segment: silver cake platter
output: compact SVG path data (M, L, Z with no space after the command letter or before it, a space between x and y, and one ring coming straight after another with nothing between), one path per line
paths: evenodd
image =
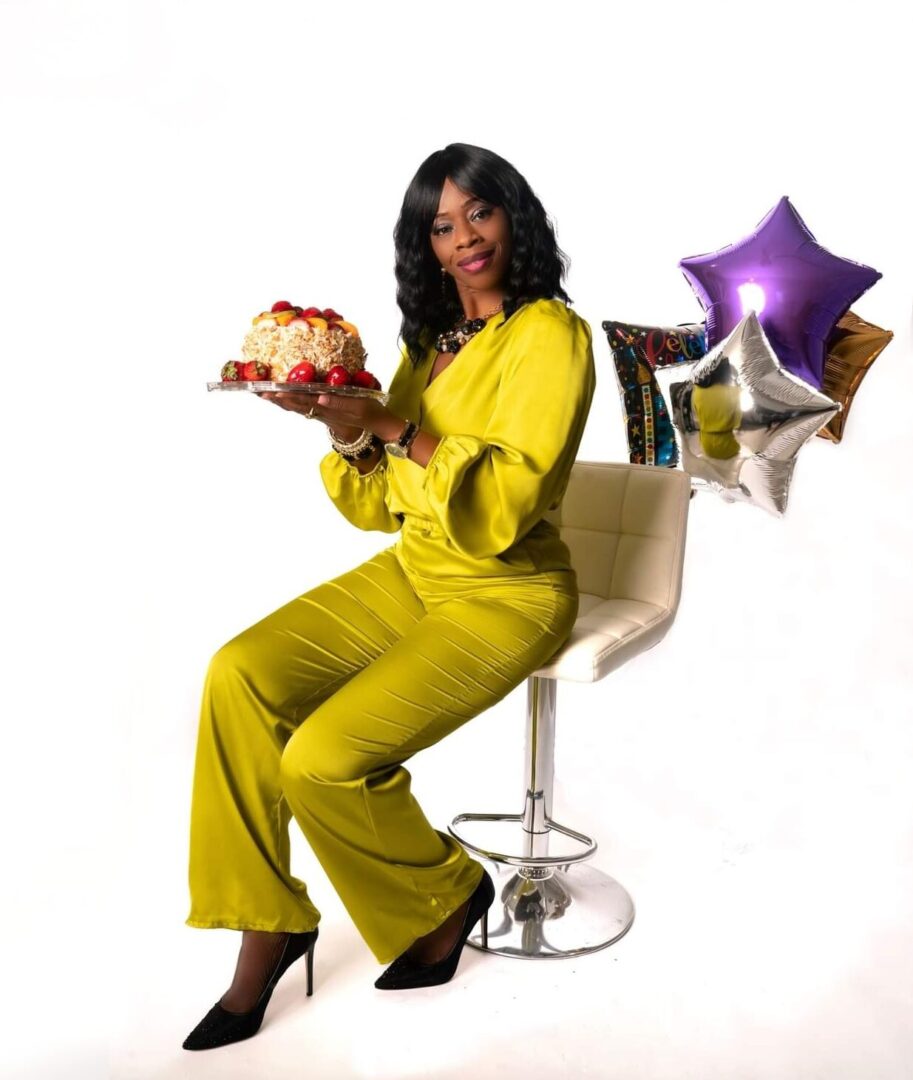
M296 393L325 394L342 396L369 397L375 398L383 404L387 404L387 393L381 390L353 385L336 386L318 382L304 383L289 383L266 380L242 380L229 382L217 381L207 382L207 390L212 391L283 392Z

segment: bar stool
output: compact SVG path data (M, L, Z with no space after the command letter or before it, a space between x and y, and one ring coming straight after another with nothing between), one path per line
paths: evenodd
M487 861L498 892L489 914L487 939L480 924L467 940L475 948L512 957L538 959L568 957L606 948L627 932L634 919L634 904L626 889L606 874L584 863L598 850L595 839L551 819L557 681L595 682L662 639L674 620L680 597L690 492L690 476L682 471L645 465L576 461L560 506L546 514L567 544L578 580L580 602L577 620L565 645L545 664L528 676L524 802L522 814L459 813L447 829L469 852ZM552 833L559 833L560 851L548 850ZM492 836L505 851L491 849Z

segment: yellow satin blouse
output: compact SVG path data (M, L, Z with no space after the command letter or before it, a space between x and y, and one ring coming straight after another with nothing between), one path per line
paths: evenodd
M425 576L491 577L570 569L569 553L555 526L542 518L545 511L557 507L565 491L592 402L596 381L591 326L560 300L541 299L523 305L507 320L498 312L460 351L428 386L436 350L431 346L416 370L402 349L399 366L388 388L388 408L441 439L425 467L412 460L383 456L374 470L364 476L333 449L320 462L321 477L328 494L345 518L360 529L402 533L395 547L410 569Z
M698 419L701 448L707 456L717 459L730 459L739 453L740 445L733 432L741 425L740 390L737 385L718 384L707 387L694 386L692 393L692 407Z

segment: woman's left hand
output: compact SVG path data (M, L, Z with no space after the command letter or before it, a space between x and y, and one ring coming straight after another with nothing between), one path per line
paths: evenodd
M373 397L326 394L309 394L293 391L260 391L257 396L274 403L287 410L300 413L310 418L320 420L328 426L336 430L348 428L363 429L376 434L386 441L396 438L401 432L406 421Z

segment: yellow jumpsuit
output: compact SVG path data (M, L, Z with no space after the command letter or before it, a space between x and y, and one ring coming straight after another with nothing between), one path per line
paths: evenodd
M694 386L692 393L692 407L698 419L701 449L709 457L724 460L739 454L740 445L734 434L741 424L740 389L737 385L717 384L708 387Z
M319 463L324 486L341 513L358 528L400 534L394 544L355 568L312 588L226 643L213 656L205 678L197 744L190 822L190 926L299 932L314 928L321 918L304 882L290 874L288 826L293 815L377 961L387 964L444 921L476 889L482 869L448 833L432 828L410 790L411 776L402 763L501 700L566 642L578 611L577 578L557 529L541 517L564 493L596 387L591 328L560 300L538 300L523 306L508 320L495 315L428 386L435 350L414 371L404 351L389 389L389 408L442 439L426 466L386 456L365 476L332 449Z

